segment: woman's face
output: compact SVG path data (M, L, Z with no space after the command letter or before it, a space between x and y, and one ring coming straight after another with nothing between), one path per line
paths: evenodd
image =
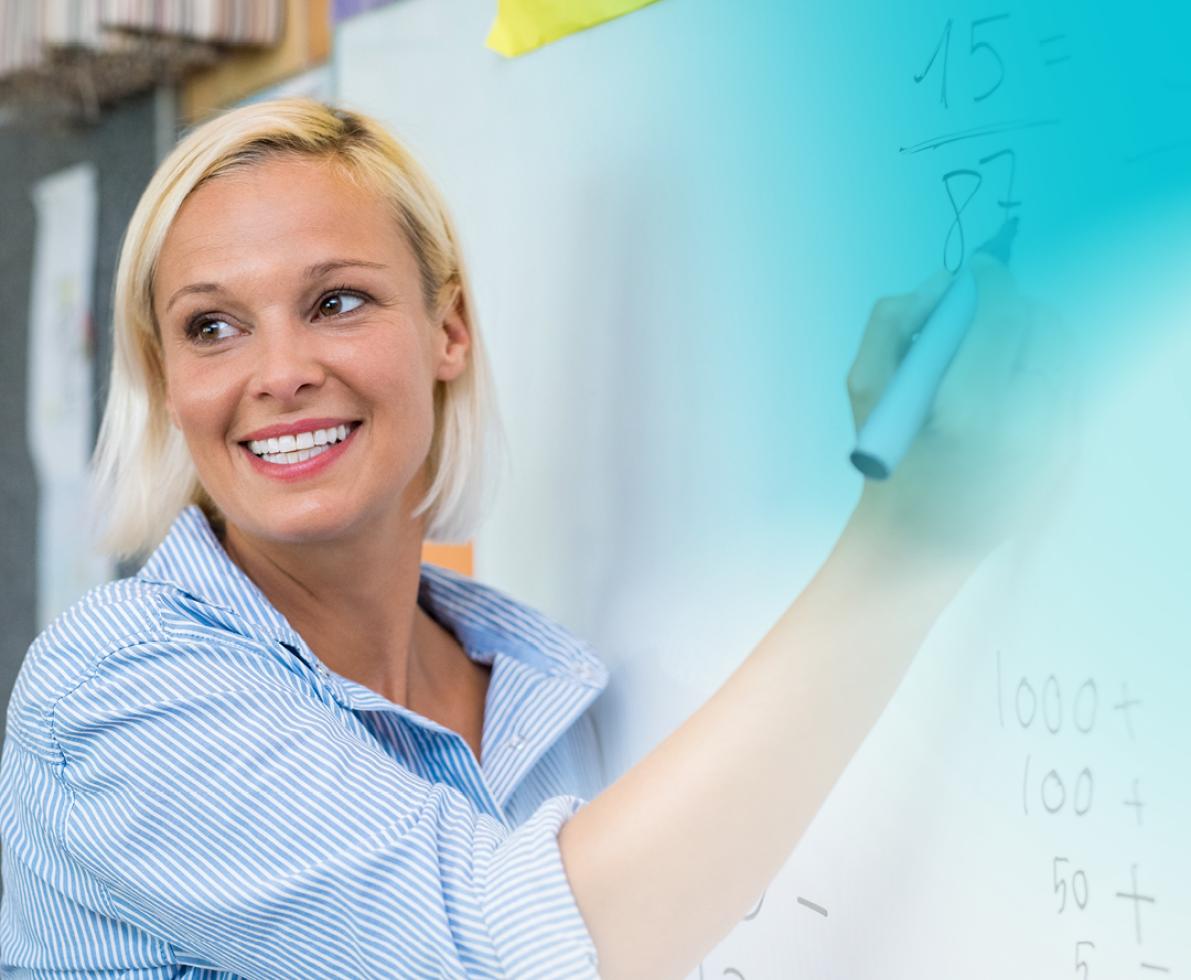
M154 309L161 332L170 415L184 436L203 485L230 525L243 534L276 542L323 541L410 525L408 516L426 489L424 466L432 438L434 381L454 379L463 369L470 337L455 303L437 317L426 312L417 263L386 203L349 180L336 166L309 159L279 158L208 181L187 199L166 236L154 281Z

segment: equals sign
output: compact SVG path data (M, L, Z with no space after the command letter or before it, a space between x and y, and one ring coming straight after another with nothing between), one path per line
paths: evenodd
M1070 54L1055 53L1055 49L1053 46L1058 44L1066 39L1066 34L1055 34L1039 40L1039 45L1043 50L1044 64L1047 68L1070 60Z

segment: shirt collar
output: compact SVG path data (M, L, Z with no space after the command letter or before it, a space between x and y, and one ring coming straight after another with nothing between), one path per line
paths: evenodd
M455 635L472 661L491 664L497 653L505 654L539 672L553 676L564 676L598 690L608 683L608 671L590 647L559 624L496 589L449 570L423 562L421 567L418 604ZM224 550L201 509L192 505L183 510L136 577L174 587L205 605L229 613L274 640L308 650L292 626Z

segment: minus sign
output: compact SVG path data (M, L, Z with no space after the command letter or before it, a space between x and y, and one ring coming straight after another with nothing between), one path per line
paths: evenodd
M825 917L829 915L825 908L802 897L798 897L796 902L816 912Z
M1071 56L1067 55L1046 60L1043 64L1048 67L1069 61Z
M1140 964L1141 968L1164 973L1170 973L1170 968L1143 962Z

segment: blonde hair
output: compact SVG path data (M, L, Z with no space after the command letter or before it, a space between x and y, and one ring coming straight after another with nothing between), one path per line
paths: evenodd
M473 301L454 228L440 194L421 166L375 119L307 99L279 99L232 110L194 129L162 162L139 201L125 235L116 276L114 307L114 348L108 396L93 461L93 476L101 521L101 544L107 552L132 558L158 545L178 513L188 504L199 504L215 522L221 517L200 483L183 438L167 419L161 337L153 310L153 278L165 236L185 199L208 179L279 156L304 156L336 162L349 176L387 199L417 261L427 310L434 310L445 295L456 286L472 339L466 368L456 380L436 382L434 431L428 458L429 487L410 517L427 516L426 539L458 543L472 536L481 518L491 489L487 480L504 444L487 359L476 328Z

